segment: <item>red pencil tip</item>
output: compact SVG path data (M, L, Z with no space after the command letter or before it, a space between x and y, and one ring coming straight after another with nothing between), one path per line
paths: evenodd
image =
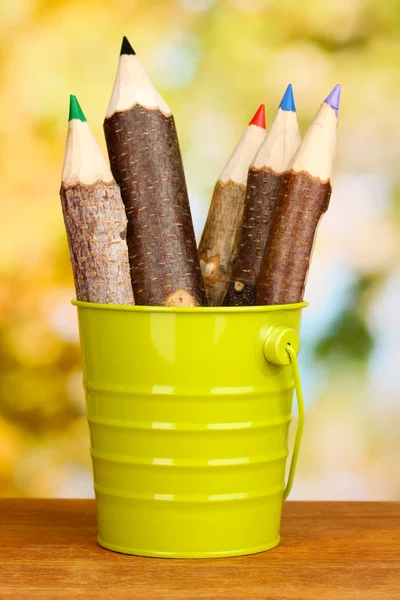
M255 125L265 129L266 128L265 117L265 106L263 103L259 108L250 122L249 125Z

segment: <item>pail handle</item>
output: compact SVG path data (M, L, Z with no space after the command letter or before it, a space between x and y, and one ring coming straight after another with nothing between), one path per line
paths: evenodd
M288 354L292 364L298 410L298 421L294 445L292 455L288 478L284 493L284 501L288 496L292 488L296 470L304 425L304 402L300 376L296 352L290 344L287 344L285 349Z
M298 421L294 444L291 461L288 478L283 496L284 500L288 497L292 488L296 470L304 425L304 402L300 376L297 358L297 353L299 349L299 338L297 333L294 329L282 326L275 326L270 329L264 344L264 356L269 362L282 366L292 364L298 410Z

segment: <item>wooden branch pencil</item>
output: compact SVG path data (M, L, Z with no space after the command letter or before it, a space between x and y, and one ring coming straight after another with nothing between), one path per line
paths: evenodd
M206 305L206 297L200 269L181 156L174 120L170 109L152 83L128 41L124 37L116 78L104 124L104 128L112 172L117 182L120 186L128 220L127 238L132 282L136 303L142 305L189 306Z
M265 106L261 105L242 136L215 186L208 215L199 246L199 257L209 305L220 306L227 290L230 281L232 269L239 247L239 240L242 223L246 185L248 167L265 137Z
M267 134L250 167L248 174L245 204L239 251L233 269L230 284L223 305L232 306L253 305L255 301L257 281L273 215L282 177L300 142L300 136L292 88L290 83L283 97L274 119Z
M120 191L102 154L89 128L88 124L75 96L71 96L68 131L66 143L60 194L74 277L77 299L82 301L109 304L135 304L130 280L128 252L126 242L126 227L127 221Z
M318 224L323 214L328 209L331 192L331 184L330 180L336 147L338 110L340 98L340 87L338 84L322 104L292 160L282 182L266 248L261 267L255 304L262 305L295 303L302 301Z

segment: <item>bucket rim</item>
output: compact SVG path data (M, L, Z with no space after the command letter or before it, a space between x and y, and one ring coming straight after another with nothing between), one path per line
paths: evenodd
M79 308L100 310L129 312L140 313L172 313L179 314L183 313L198 314L223 313L225 314L238 313L238 314L272 312L302 309L308 307L308 302L304 301L298 303L262 306L257 306L221 307L217 306L207 307L177 307L155 306L131 305L105 304L86 302L73 299L71 303Z

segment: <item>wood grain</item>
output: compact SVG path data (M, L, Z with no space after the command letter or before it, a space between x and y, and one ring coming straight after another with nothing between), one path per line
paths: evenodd
M284 506L281 545L272 551L246 557L187 560L151 559L116 554L103 549L96 544L95 504L93 500L48 500L2 499L0 503L0 599L70 598L109 599L227 600L251 598L275 600L373 600L377 599L394 600L400 597L400 503L287 502Z
M149 110L137 104L131 109L115 113L103 122L112 173L120 186L128 220L127 237L132 284L136 303L142 305L191 306L206 305L206 297L199 262L183 167L175 124L173 116L167 117L158 110Z
M134 304L134 300L129 270L128 248L126 243L127 221L119 188L115 182L107 183L99 181L91 185L77 184L69 187L62 184L60 194L74 277L77 300L96 303L130 305Z
M231 277L233 266L238 253L244 206L245 194L245 187L232 181L225 183L219 180L215 186L209 211L199 246L199 257L209 306L220 306L226 293Z
M268 238L270 226L278 194L282 176L267 168L261 169L250 168L248 175L247 186L242 228L237 258L233 267L231 281L224 302L225 306L243 306L255 304L256 287L260 272L260 268Z
M302 302L318 225L323 215L328 209L331 192L331 186L330 181L322 182L308 173L302 172L287 171L284 175L281 184L260 269L255 301L255 305L265 305L286 304Z

